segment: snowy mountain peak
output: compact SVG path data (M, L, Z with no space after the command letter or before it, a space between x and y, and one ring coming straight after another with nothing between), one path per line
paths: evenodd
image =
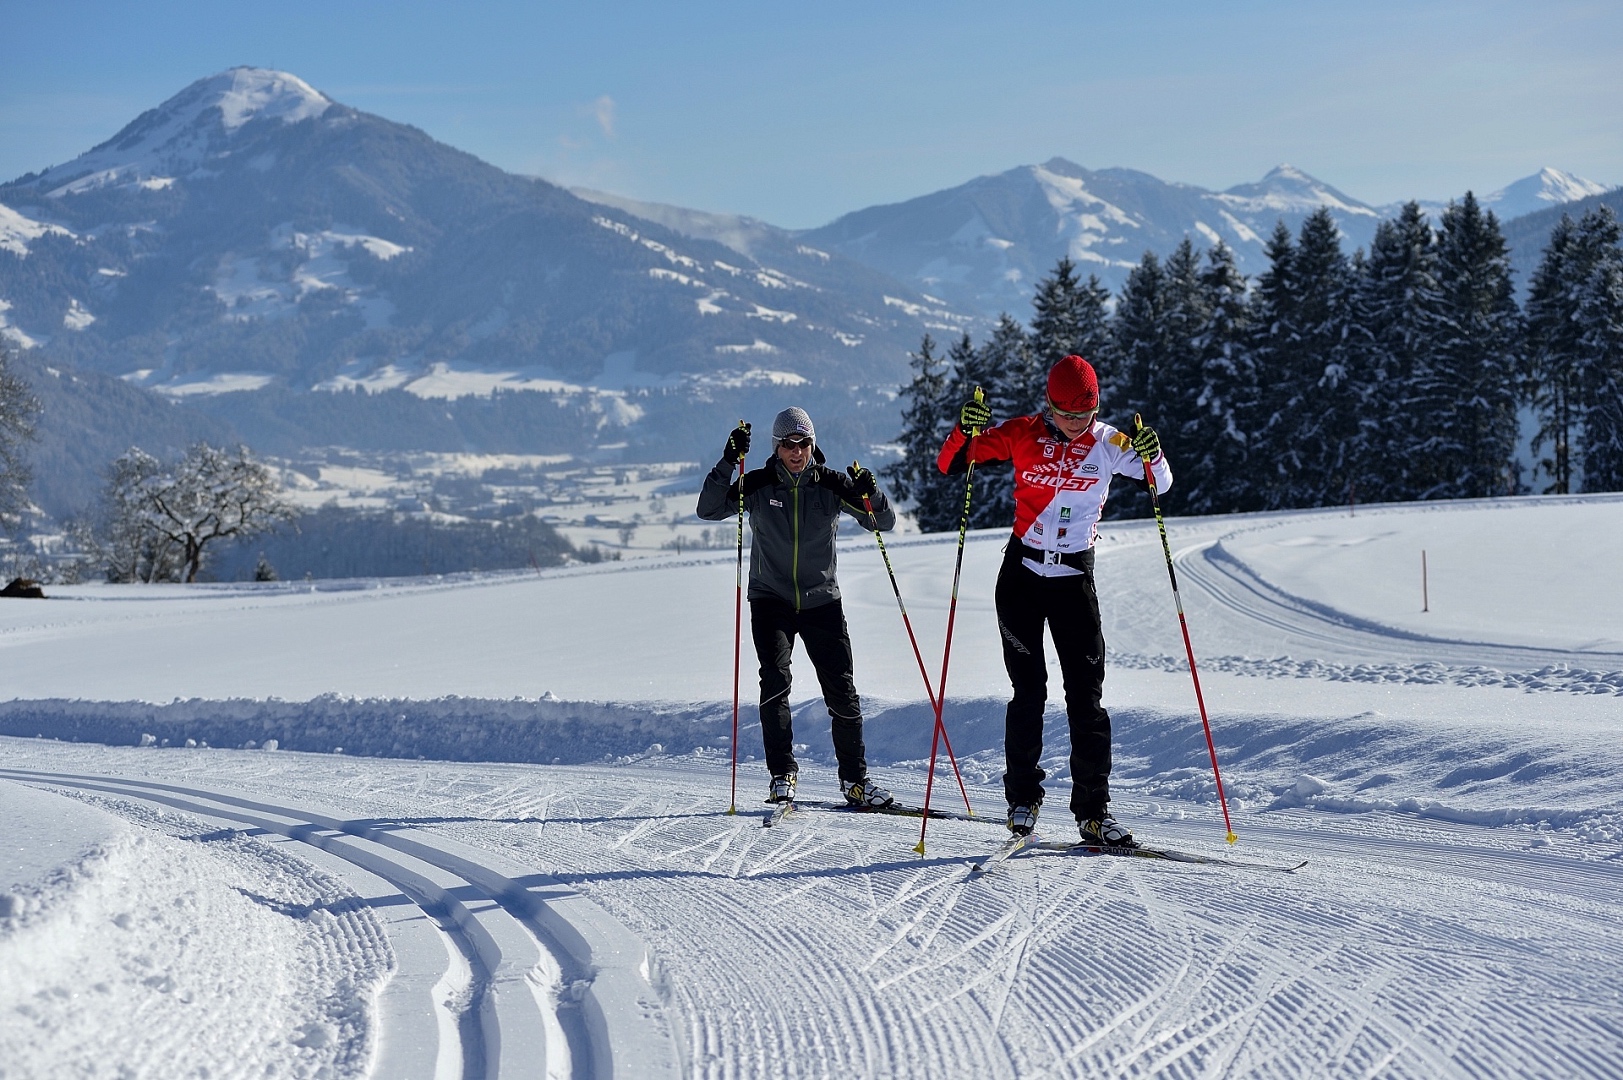
M245 125L256 120L279 120L286 125L322 116L335 103L293 74L266 69L239 67L196 81L156 108L144 113L109 140L68 163L49 169L32 183L58 197L112 185L142 184L158 188L197 169L204 161L225 151L227 142Z
M223 126L229 131L234 131L248 121L257 118L277 119L290 123L321 116L334 102L294 75L274 70L248 67L238 67L196 82L159 109L167 109L189 97L198 112L211 108L219 108Z
M1558 169L1546 167L1535 174L1518 180L1502 189L1485 196L1480 200L1483 206L1492 210L1501 221L1602 193L1609 189L1605 186Z
M1223 192L1220 198L1250 211L1272 211L1278 213L1303 213L1326 207L1342 214L1374 218L1378 216L1374 209L1340 192L1293 165L1282 163L1269 171L1258 183L1238 185Z

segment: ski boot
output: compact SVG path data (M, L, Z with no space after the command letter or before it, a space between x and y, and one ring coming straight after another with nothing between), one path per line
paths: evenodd
M1120 824L1106 811L1095 817L1078 819L1081 841L1084 845L1094 845L1106 847L1131 848L1139 846L1128 829Z
M798 778L796 773L788 773L771 777L768 797L765 802L772 803L793 802Z
M1019 805L1011 805L1008 810L1007 827L1010 833L1015 836L1028 836L1033 833L1037 821L1040 804L1023 804Z
M841 789L848 806L864 809L876 809L890 806L895 801L892 793L865 777L861 780L849 783L841 781Z

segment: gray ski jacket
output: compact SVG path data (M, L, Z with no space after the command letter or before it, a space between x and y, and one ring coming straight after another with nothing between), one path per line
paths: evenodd
M744 474L744 504L753 531L748 592L750 600L776 598L798 610L818 607L838 599L835 539L841 512L851 515L868 531L887 531L895 526L895 513L881 491L870 498L875 513L868 515L849 475L814 462L794 478L775 456L763 466ZM737 514L739 493L734 467L723 458L705 477L695 512L703 520L721 521Z

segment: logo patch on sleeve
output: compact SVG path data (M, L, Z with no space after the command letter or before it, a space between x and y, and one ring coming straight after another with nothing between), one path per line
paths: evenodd
M781 508L783 504L780 500L776 499L769 498L769 505L773 507L777 507Z

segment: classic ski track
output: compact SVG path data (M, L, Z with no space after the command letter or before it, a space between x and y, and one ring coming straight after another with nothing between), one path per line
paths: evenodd
M1296 810L1238 822L1249 854L1312 856L1311 869L1295 876L1128 859L1053 860L1022 873L967 879L963 863L988 849L987 830L962 822L932 824L930 858L911 853L917 821L869 815L813 814L776 836L750 817L716 820L717 774L685 769L639 771L366 761L353 763L371 815L374 822L427 822L460 840L564 878L660 951L685 1074L701 1077L938 1076L953 1062L981 1076L1386 1076L1407 1079L1614 1074L1623 991L1596 983L1604 966L1564 962L1583 955L1623 958L1614 922L1623 860L1602 863L1481 843L1505 832L1452 825L1438 841L1407 840L1424 830L1398 816L1373 815L1368 825ZM1132 815L1155 841L1199 851L1213 848L1209 821ZM298 757L210 758L211 777L238 761L255 771L255 791L299 785ZM637 802L637 820L612 821L628 783L653 785L668 796ZM1525 926L1512 913L1533 903L1542 918ZM1567 1034L1558 1045L1537 1036L1555 1025ZM1462 886L1473 900L1451 917ZM1467 992L1438 996L1433 988L1456 984ZM1325 891L1326 879L1351 893Z
M387 1017L380 1041L421 1041L414 1033L425 1021L436 1027L442 1041L434 1060L397 1063L428 1071L391 1074L447 1078L450 1061L461 1058L455 1076L492 1078L531 1077L540 1065L550 1080L605 1078L621 1073L614 1050L634 1050L636 1076L680 1076L676 1052L650 988L629 986L608 952L626 943L605 938L601 925L574 925L556 912L557 898L537 894L499 870L426 842L355 822L239 796L149 780L0 768L0 777L51 787L92 792L164 806L209 819L236 822L298 841L389 882L443 930L473 974L468 1013L457 1019L464 1036L454 1051L442 1044L449 1032L437 1008L418 1001L418 1010ZM455 979L449 970L436 979L436 991ZM633 1030L654 1019L653 1032Z
M1572 651L1440 638L1382 626L1291 595L1255 573L1249 566L1222 548L1224 537L1191 544L1172 553L1180 583L1193 585L1225 614L1284 633L1288 640L1332 647L1337 655L1357 653L1369 661L1412 664L1421 659L1467 667L1488 666L1515 671L1565 663L1586 667L1623 661L1618 653Z
M1300 1045L1315 1042L1344 1075L1367 1075L1377 1063L1394 1077L1469 1076L1518 1071L1549 1075L1586 1060L1581 1047L1552 1064L1528 1056L1541 1019L1525 1024L1498 1002L1415 1003L1413 984L1421 971L1468 972L1524 960L1542 966L1541 982L1553 983L1549 949L1394 910L1395 923L1345 917L1312 876L1258 875L1227 868L1103 858L976 882L960 873L965 857L985 850L987 834L971 824L932 825L932 857L919 862L908 853L911 819L827 814L805 816L793 829L804 845L771 844L750 821L741 829L739 892L711 887L718 869L705 867L720 834L700 816L652 830L631 823L595 840L595 855L580 867L583 886L599 864L606 881L623 882L627 857L662 868L658 890L604 901L662 924L697 923L662 952L689 958L672 983L688 1023L692 1073L703 1076L932 1075L926 1062L976 1062L984 1075L1304 1075ZM1366 865L1381 879L1396 869L1432 891L1450 889L1473 858L1521 862L1520 853L1481 847L1407 845L1400 839L1323 837L1306 828L1247 829L1269 856L1296 854ZM1571 949L1618 950L1599 904L1616 875L1608 867L1576 890L1578 905L1558 920ZM1541 855L1498 903L1511 903L1522 888L1549 889L1548 870L1573 861ZM1278 947L1261 928L1281 919L1305 928L1305 946ZM1210 839L1190 823L1155 839L1201 850ZM1605 1038L1594 1006L1573 1020L1593 1045ZM1387 1013L1393 999L1415 1016L1413 1030ZM1372 957L1340 944L1348 933L1374 946ZM1094 927L1113 926L1121 941L1100 943L1090 935ZM775 970L794 974L787 992L773 992ZM635 842L607 848L632 827L639 830ZM570 862L588 852L557 851L552 857ZM1465 1035L1492 1051L1461 1049ZM1485 1010L1503 1031L1484 1031Z

